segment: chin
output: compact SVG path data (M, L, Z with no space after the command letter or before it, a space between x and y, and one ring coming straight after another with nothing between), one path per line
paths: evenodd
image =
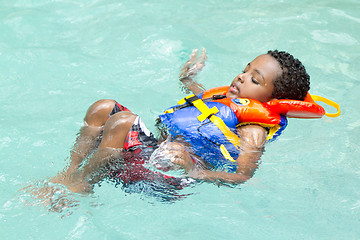
M226 95L227 98L236 99L234 98L239 98L239 96L237 96L237 95L230 92L227 92Z

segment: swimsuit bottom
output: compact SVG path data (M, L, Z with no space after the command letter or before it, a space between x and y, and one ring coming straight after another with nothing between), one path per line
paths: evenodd
M144 165L150 158L152 154L158 147L158 141L150 131L146 127L141 118L137 116L132 126L127 135L123 149L123 158L112 162L108 167L108 180L115 183L118 187L120 184L123 190L128 193L140 193L157 198L162 201L172 201L184 197L184 195L177 194L177 190L181 190L195 180L183 178L180 178L166 175L159 172L152 171L144 166ZM117 102L109 117L121 111L131 111Z

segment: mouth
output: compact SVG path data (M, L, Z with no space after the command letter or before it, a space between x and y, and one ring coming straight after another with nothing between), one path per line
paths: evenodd
M234 94L239 94L240 93L240 89L234 84L231 84L228 91Z

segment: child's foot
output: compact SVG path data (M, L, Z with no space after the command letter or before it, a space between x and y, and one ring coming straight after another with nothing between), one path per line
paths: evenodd
M84 180L84 177L82 173L77 171L78 172L70 173L72 174L61 173L56 176L50 180L50 182L62 184L66 186L70 191L77 193L88 193L92 192L93 188L93 185L89 183L89 181Z

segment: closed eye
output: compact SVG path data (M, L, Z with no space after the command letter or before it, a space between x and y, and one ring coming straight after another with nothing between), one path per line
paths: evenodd
M256 80L257 79L252 78L251 77L252 82L257 85L261 84Z

